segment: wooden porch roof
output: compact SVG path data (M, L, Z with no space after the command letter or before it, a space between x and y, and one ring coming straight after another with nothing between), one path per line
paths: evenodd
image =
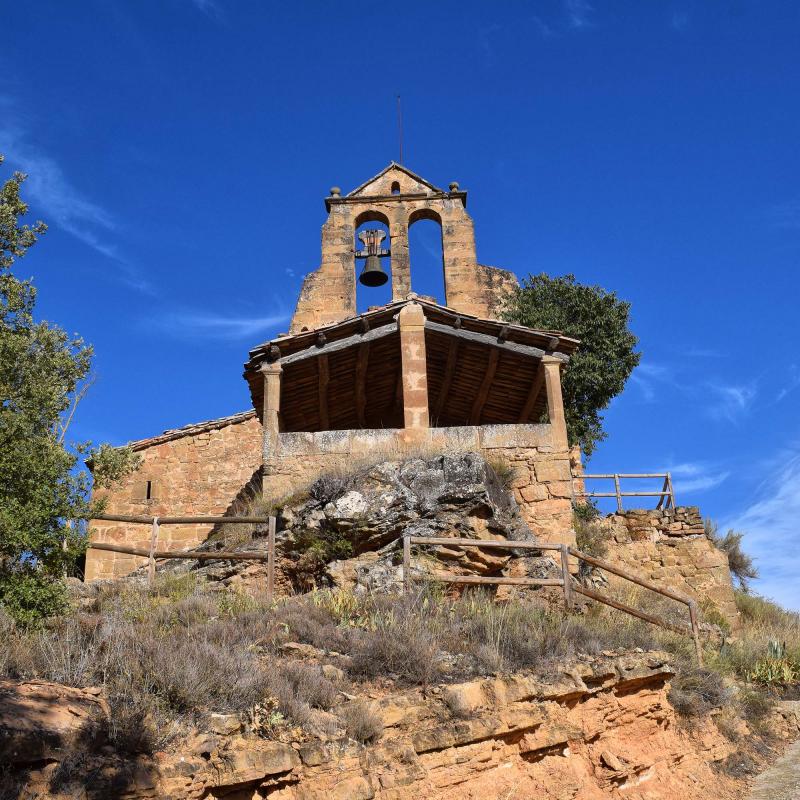
M408 302L418 302L424 310L428 386L431 426L449 426L527 422L538 420L546 405L538 360L546 353L567 360L579 342L556 331L543 331L467 315L414 296L404 301L392 303L338 323L266 342L252 350L243 375L248 381L254 407L259 414L263 405L263 379L259 369L264 362L280 361L283 369L281 391L281 431L307 431L403 427L400 338L396 315Z

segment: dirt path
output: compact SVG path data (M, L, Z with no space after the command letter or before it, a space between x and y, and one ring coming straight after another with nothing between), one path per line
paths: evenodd
M794 743L774 765L756 778L748 800L800 800L800 739Z

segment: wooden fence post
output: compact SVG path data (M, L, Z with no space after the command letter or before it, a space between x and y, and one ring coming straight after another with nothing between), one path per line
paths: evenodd
M152 587L155 581L156 573L156 564L154 554L156 549L159 531L159 519L156 515L154 518L153 516L151 538L149 552L148 575L148 587Z
M406 594L410 587L410 576L411 554L411 540L409 534L403 534L403 589Z
M669 501L673 510L675 508L675 504L674 489L672 483L671 477L671 473L667 473L666 478L667 485L669 493Z
M623 511L621 491L619 474L614 474L615 490L617 505L617 510L619 514Z
M274 593L275 559L276 517L270 515L268 526L268 548L267 571L267 603L273 604Z
M568 545L562 544L560 549L564 597L565 605L567 610L572 610L573 606L573 602L571 581L571 577L569 569L568 550Z

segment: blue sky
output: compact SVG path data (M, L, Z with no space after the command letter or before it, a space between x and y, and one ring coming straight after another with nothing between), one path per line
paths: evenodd
M274 3L225 0L157 0L4 3L3 45L0 49L0 148L11 166L31 173L25 194L51 231L17 267L40 288L39 313L95 344L97 381L78 412L74 435L115 444L249 407L242 367L248 348L285 329L304 273L318 266L324 195L333 184L348 191L398 157L394 97L403 96L406 165L441 187L455 179L468 190L481 262L528 272L575 273L581 281L603 284L630 301L644 359L627 388L607 412L608 438L589 465L593 471L673 471L679 502L696 504L726 527L741 527L764 575L757 589L797 608L800 549L800 369L797 274L800 266L800 5L793 2L600 2ZM415 289L436 292L435 232L422 224L412 229L411 255Z

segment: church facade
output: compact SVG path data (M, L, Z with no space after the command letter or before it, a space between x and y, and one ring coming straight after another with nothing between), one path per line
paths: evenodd
M191 425L132 443L143 459L138 471L111 490L103 491L107 514L162 516L241 514L249 498L260 492L276 501L303 490L320 475L374 459L472 450L510 467L512 489L531 530L544 541L571 541L572 464L561 393L561 374L579 343L559 332L530 329L500 320L504 298L517 281L511 272L478 264L472 220L466 210L467 194L454 182L444 191L395 162L347 195L334 187L324 201L328 217L322 228L321 266L305 278L289 332L251 349L244 371L253 408L230 417ZM409 253L409 228L420 219L434 220L441 228L444 304L415 293ZM138 567L143 558L90 549L86 565L86 579L117 577ZM103 521L93 523L91 536L100 541L146 547L151 533L145 526ZM202 542L212 530L208 525L162 526L159 549L186 549ZM362 262L361 282L369 286L391 281L391 301L358 314L356 304L357 273Z

